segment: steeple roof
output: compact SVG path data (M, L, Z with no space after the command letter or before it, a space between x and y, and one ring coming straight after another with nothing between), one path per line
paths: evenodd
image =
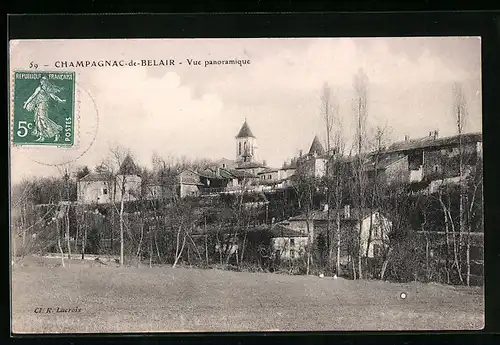
M250 129L250 128L246 120L245 121L236 137L237 138L241 138L250 137L255 138L255 137Z
M323 155L325 152L323 147L317 135L316 134L311 145L309 152L310 155L316 154L319 155Z

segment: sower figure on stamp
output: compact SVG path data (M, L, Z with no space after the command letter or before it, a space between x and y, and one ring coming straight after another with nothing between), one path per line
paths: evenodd
M58 93L63 89L48 81L46 76L42 76L39 86L35 90L33 94L25 101L23 108L35 114L34 119L35 127L32 134L39 137L34 141L45 141L46 138L54 138L54 142L58 141L59 135L63 128L48 117L49 103L51 101L55 101L58 103L63 103L67 102L59 97L55 94Z

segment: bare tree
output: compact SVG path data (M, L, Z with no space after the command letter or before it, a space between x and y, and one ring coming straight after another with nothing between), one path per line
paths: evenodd
M368 78L363 69L359 69L357 73L354 77L353 85L354 89L354 97L353 101L355 124L355 133L354 142L357 158L355 166L356 196L357 203L359 208L362 209L365 207L365 194L366 180L364 165L364 152L366 145L366 124L368 113L368 100L367 98ZM358 275L361 280L363 277L362 268L361 235L362 228L360 222L357 245L359 249L358 258Z
M452 87L453 97L453 110L454 116L456 120L457 129L457 133L459 137L459 173L460 197L460 201L459 205L460 209L459 214L459 228L461 233L465 232L464 231L464 190L462 180L464 173L464 161L463 153L462 136L468 114L466 101L462 86L460 83L453 83Z
M124 209L125 199L127 192L128 175L134 171L129 171L131 167L124 167L124 163L126 159L131 159L131 154L130 150L117 146L114 147L110 148L110 152L109 163L107 169L113 178L114 185L112 197L113 208L116 209L116 193L118 189L120 191L119 196L120 209L119 210L120 236L120 266L124 266L124 230L125 226L124 215Z
M309 274L312 261L312 255L314 238L313 225L312 227L313 217L314 197L318 184L314 176L310 176L307 171L306 162L303 161L298 163L295 175L294 176L295 182L293 187L297 195L298 207L304 213L306 220L306 229L308 238L308 242L306 246L307 265L306 274Z

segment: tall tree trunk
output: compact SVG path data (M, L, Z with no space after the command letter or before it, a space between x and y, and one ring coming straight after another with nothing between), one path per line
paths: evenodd
M243 262L244 255L246 243L248 229L247 227L247 231L245 233L242 244L241 256L240 257L240 262Z
M66 209L65 216L66 238L67 240L68 258L68 266L72 265L71 264L71 254L70 235L70 231L69 212L70 208L69 205Z
M385 275L385 271L386 273L387 266L390 260L392 252L393 252L393 247L390 247L388 251L387 255L382 265L380 276L380 278L383 282Z
M23 205L21 209L21 226L23 230L22 235L22 245L23 251L25 250L26 234L27 233L26 226L26 220L25 222L26 216L25 217L26 211L26 206L23 202Z
M362 223L360 220L359 225L358 244L357 252L358 264L358 277L359 279L363 279L362 266L362 244L361 240L362 232Z
M161 263L161 257L157 241L157 237L156 228L154 231L154 240L156 248L158 258L158 262Z
M149 265L150 269L152 267L153 249L153 239L151 231L151 229L150 228L149 235ZM139 257L139 261L140 263L140 259Z
M456 269L461 283L463 284L463 279L462 275L461 268L458 256L457 239L456 231L454 223L451 214L449 207L447 211L448 216L451 226L453 234L453 245L454 263L453 265Z
M140 260L141 248L143 239L144 231L144 224L141 223L140 230L140 239L136 253L136 257ZM151 232L151 229L150 230Z
M353 280L356 280L357 278L356 270L355 266L355 262L354 258L359 256L357 255L355 256L351 256L351 261L350 259L351 263L353 272Z
M338 211L337 214L337 253L336 258L337 256L336 265L336 273L339 278L341 274L341 262L340 264L341 256L341 234L340 215Z
M88 224L84 223L83 235L82 242L82 260L84 260L85 256L86 245L87 237L87 225Z
M306 247L307 249L307 260L306 275L309 275L310 271L311 259L311 254L313 243L313 236L311 233L310 220L309 211L308 211L306 219L306 225L308 236L308 243Z
M209 261L208 246L208 236L209 235L205 234L205 255L206 263L207 267L209 265Z
M467 269L466 276L466 280L467 286L470 286L470 273L471 269L470 260L470 248L471 244L470 237L470 230L469 233L467 235L467 242L466 255Z
M124 216L123 218L124 210L124 198L123 194L121 195L120 210L119 218L120 224L120 266L122 266L123 268L124 262Z
M61 236L60 229L59 220L60 219L56 218L57 240L58 247L59 249L61 254L62 266L65 267L64 256L64 254L61 243Z
M441 191L439 194L439 201L441 205L445 226L446 246L446 251L445 264L447 276L447 284L450 284L449 267L449 256L450 248L449 231L448 218L447 213L446 206L443 201Z
M186 241L186 237L187 237L185 233L183 235L182 245L180 249L179 247L180 243L180 235L182 231L182 225L183 224L179 225L176 238L176 247L174 263L173 263L172 267L175 268L178 262L181 257L182 256Z

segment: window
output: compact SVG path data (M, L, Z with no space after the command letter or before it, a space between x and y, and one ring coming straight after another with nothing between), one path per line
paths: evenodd
M222 164L222 167L225 168L226 168L226 164Z
M102 192L105 196L106 194L107 196L108 192L107 188L103 188Z
M439 172L439 166L438 165L434 165L433 170L436 174L437 173Z
M295 246L295 242L293 238L291 239L290 240L290 246Z
M238 145L238 154L241 155L241 142L239 142Z
M272 175L269 175L268 178L271 179L272 179Z

